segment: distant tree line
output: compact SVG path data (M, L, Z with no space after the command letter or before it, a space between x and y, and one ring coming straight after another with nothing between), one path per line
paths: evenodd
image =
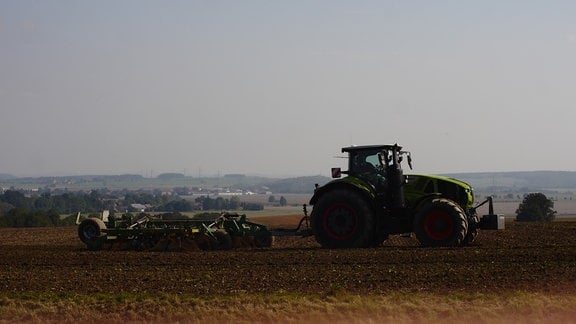
M107 208L107 202L96 190L88 194L82 193L66 193L59 195L52 195L49 193L42 193L37 195L27 196L21 192L16 190L8 190L0 196L0 227L33 227L56 226L64 226L73 225L75 221L75 214L80 211L91 213L97 212ZM59 215L65 215L70 214L68 217L63 218Z
M13 190L7 190L4 194L0 195L0 203L7 204L13 208L17 208L25 210L40 211L52 211L59 214L67 214L80 211L87 212L97 212L110 207L105 198L97 191L92 191L88 194L84 193L66 193L59 195L52 195L49 193L43 193L39 195L26 196L19 191Z
M287 201L284 196L281 196L278 202L279 205L281 206L285 206L287 205ZM276 201L276 197L272 195L270 197L269 195L268 202L271 203L275 203Z
M103 210L118 211L136 211L129 208L133 204L141 204L151 206L149 210L159 212L188 212L197 210L210 211L235 210L262 210L264 206L258 203L245 203L240 201L239 197L233 196L229 198L204 196L196 198L194 202L183 199L178 196L168 196L159 191L150 193L141 191L108 193L97 190L93 190L88 193L82 192L70 192L54 195L49 192L27 195L17 190L6 190L0 197L0 227L25 227L74 225L76 213L99 213ZM62 219L60 215L71 215Z
M202 196L195 199L195 202L201 206L201 209L206 211L211 210L237 210L241 209L246 210L264 210L264 205L259 203L255 203L241 202L238 196L233 196L229 198L230 199L219 196L215 198L211 198L208 196Z
M70 226L75 224L75 214L61 219L60 215L53 210L44 211L40 210L28 210L20 208L13 208L0 217L0 227L43 227L66 226Z

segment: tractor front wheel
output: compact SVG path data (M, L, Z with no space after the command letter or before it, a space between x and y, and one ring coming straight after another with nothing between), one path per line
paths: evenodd
M371 246L374 240L375 225L374 222L374 213L369 203L359 194L353 191L342 189L336 189L323 195L315 205L312 212L311 223L317 241L322 247L329 248L354 248L367 247Z
M427 203L416 213L414 221L414 231L418 240L422 246L459 246L463 243L468 231L468 222L464 211L455 203L449 199L441 198L436 198Z

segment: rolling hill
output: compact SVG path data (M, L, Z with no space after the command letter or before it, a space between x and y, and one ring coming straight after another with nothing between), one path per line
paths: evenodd
M140 189L157 189L186 187L191 188L225 188L231 190L239 189L260 192L266 191L288 193L313 193L315 183L321 185L326 183L332 179L322 176L308 176L288 178L278 178L243 175L236 175L216 177L165 176L153 178L146 178L139 175L98 175L21 178L5 175L0 176L0 187L5 189L10 188L31 190L42 188L49 189L82 190L98 189L102 188L135 190ZM522 172L488 172L466 173L442 174L446 176L456 178L469 183L477 190L494 191L531 192L541 190L576 191L576 172L568 171L526 171Z

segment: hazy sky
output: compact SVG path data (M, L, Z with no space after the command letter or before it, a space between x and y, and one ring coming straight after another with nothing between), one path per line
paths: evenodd
M330 167L345 165L345 160L336 159L342 146L398 143L413 153L415 172L446 173L477 171L576 170L576 1L410 1L218 0L146 1L142 0L52 1L0 0L0 172L17 175L138 174L148 176L166 172L184 172L190 176L235 173L288 176L329 174Z

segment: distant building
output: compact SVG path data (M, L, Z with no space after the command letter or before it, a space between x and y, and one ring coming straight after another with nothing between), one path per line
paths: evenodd
M148 205L138 204L134 203L136 204L131 204L130 206L132 210L140 212L145 212L146 208L151 207Z

